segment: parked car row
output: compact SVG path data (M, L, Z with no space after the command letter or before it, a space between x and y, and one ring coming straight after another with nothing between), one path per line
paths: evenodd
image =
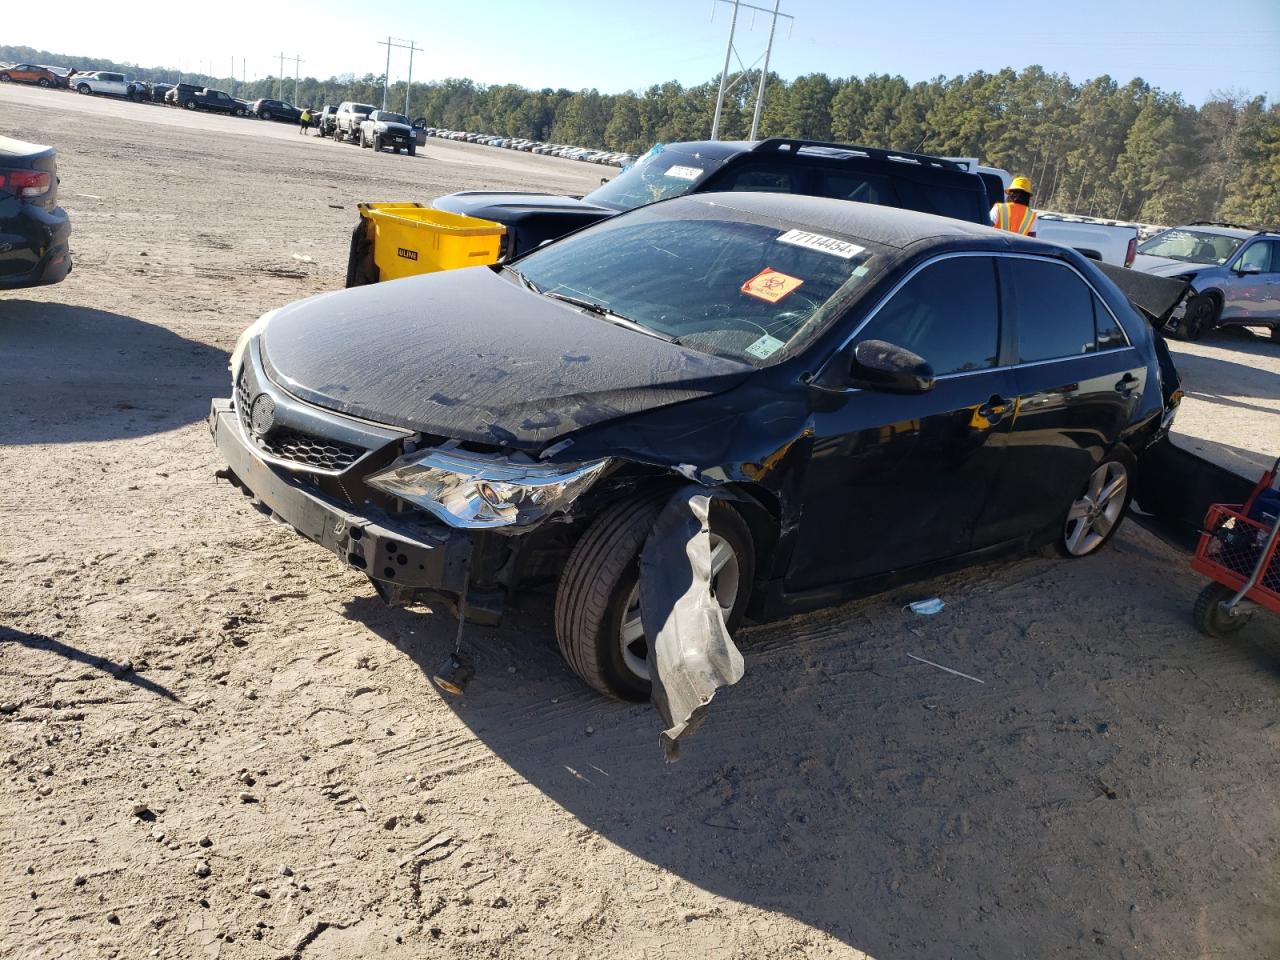
M638 157L628 153L589 149L570 145L557 144L521 138L504 137L427 127L425 131L427 136L491 146L544 155L549 155L601 164L625 167L635 162ZM423 126L421 120L414 125Z

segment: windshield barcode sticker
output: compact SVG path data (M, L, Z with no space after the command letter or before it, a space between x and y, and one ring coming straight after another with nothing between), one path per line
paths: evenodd
M744 353L761 360L766 359L783 347L785 342L770 335L765 334L746 348Z
M796 229L792 229L778 237L778 242L785 243L815 250L845 259L850 259L864 252L866 248L856 244L823 235Z
M687 166L675 165L665 170L665 175L673 178L688 181L694 181L703 173L703 169Z

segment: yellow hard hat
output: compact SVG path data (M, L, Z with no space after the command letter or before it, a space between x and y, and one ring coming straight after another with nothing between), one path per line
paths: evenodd
M1008 190L1018 190L1023 191L1029 194L1033 192L1031 182L1029 178L1025 176L1017 176L1013 178Z

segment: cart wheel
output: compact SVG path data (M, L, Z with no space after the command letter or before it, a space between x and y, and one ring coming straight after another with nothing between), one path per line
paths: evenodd
M1221 609L1220 604L1234 596L1236 591L1222 584L1214 582L1206 585L1198 595L1193 610L1193 621L1199 630L1209 636L1219 639L1225 639L1237 633L1247 625L1252 615L1251 611L1242 611L1233 617Z

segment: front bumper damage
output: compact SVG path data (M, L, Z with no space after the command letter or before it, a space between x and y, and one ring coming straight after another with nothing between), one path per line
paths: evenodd
M306 485L301 479L263 461L251 446L230 400L214 399L207 422L216 445L232 474L271 514L295 529L298 533L335 554L349 568L369 575L385 598L394 591L427 589L456 597L464 591L472 545L469 535L423 520L418 515L393 516L375 508L362 507L360 513Z

